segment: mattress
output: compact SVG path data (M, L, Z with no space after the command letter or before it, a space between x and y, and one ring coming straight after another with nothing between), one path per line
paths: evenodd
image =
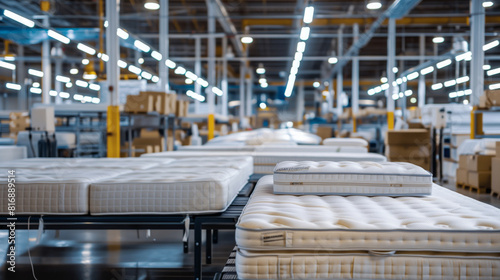
M283 152L306 153L333 153L331 152L339 153L337 152L346 153L368 153L367 147L345 146L335 146L313 145L296 145L292 146L279 144L277 145L268 145L256 146L255 149L258 152Z
M45 214L50 215L84 215L89 213L89 185L94 181L114 177L132 171L130 170L105 169L101 168L81 168L77 170L70 168L63 168L43 169L39 170L33 169L26 169L18 168L15 173L15 211L16 215L41 215ZM0 187L0 214L8 214L8 200L7 172L2 172Z
M0 158L0 162L9 162L13 160L23 159L27 157L27 152L26 147L22 146L0 146L0 153L1 157Z
M139 158L103 158L81 159L77 158L77 159L68 160L61 163L61 166L84 168L92 167L93 168L112 168L138 170L143 170L151 168L157 166L161 164L166 164L170 163L174 161L174 159L164 158L166 159L156 158L151 159Z
M235 262L238 279L378 279L382 280L389 279L399 280L401 279L412 280L431 279L435 280L464 279L491 280L500 278L500 254L486 254L482 255L470 254L414 252L408 253L397 253L385 255L370 254L358 251L337 253L333 252L304 251L270 252L255 252L243 250L238 250Z
M239 151L246 152L252 152L256 149L255 148L254 146L229 146L221 144L215 145L214 143L214 145L192 146L179 146L178 149L179 151L204 152L211 151L209 152L224 151L222 152L232 151L241 152Z
M124 215L147 214L197 214L223 212L231 203L248 180L248 177L242 176L242 171L232 168L212 168L208 167L196 168L173 168L167 168L161 167L126 174L114 178L93 183L90 189L90 214L95 215Z
M236 242L239 248L251 250L320 250L340 251L355 250L372 251L376 250L387 251L428 251L484 253L500 253L500 209L480 202L433 184L432 195L424 197L413 197L321 196L309 195L301 196L273 194L273 176L264 176L258 183L236 226Z
M165 168L190 168L199 170L207 167L210 168L233 168L241 171L241 176L247 178L254 173L253 162L253 158L249 156L244 157L204 157L188 158L180 159L168 164L158 166L158 168L165 166Z
M327 195L385 195L394 196L423 195L430 195L432 188L432 174L422 168L410 163L402 162L338 162L324 161L320 162L304 161L287 161L278 163L274 169L274 173L273 177L275 194L293 194L300 195L304 194Z
M358 138L328 138L323 140L323 145L338 146L351 146L368 147L368 143L366 140Z
M161 158L169 158L176 159L191 158L203 156L204 157L234 157L249 156L253 155L253 152L248 152L216 151L208 151L204 152L198 151L170 151L166 152L152 153L142 154L140 158L152 158L156 157Z

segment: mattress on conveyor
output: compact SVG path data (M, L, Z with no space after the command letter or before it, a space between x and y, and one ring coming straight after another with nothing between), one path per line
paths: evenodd
M248 151L194 151L196 150L190 151L186 150L184 151L173 151L154 153L150 153L142 154L140 158L153 158L157 157L162 158L169 158L176 159L191 158L203 156L204 157L231 157L252 156L254 152Z
M76 169L72 168L30 169L14 168L15 172L14 180L15 198L15 215L30 215L34 214L39 215L45 214L50 215L84 215L89 213L89 185L94 181L114 177L131 171L126 169L82 168ZM0 214L4 215L9 213L8 208L9 189L7 182L8 171L2 168L6 172L2 172L0 186Z
M332 152L339 153L339 152L346 153L368 153L367 147L345 146L336 146L314 145L297 145L293 146L281 145L264 145L262 146L256 146L255 149L258 152L280 152L291 153L289 152L298 153L334 153Z
M323 140L323 145L332 146L355 146L368 148L368 143L366 140L358 138L328 138Z
M421 251L444 252L494 253L500 253L500 209L491 206L436 185L433 185L432 195L423 197L350 196L284 195L273 194L273 176L264 176L258 183L236 226L236 242L239 248L251 250L318 250L341 251L353 250L374 251L402 251L406 252Z
M166 164L170 163L174 161L174 159L167 159L169 158L161 159L155 159L135 158L129 157L131 158L103 158L81 159L74 159L74 161L67 161L62 164L64 166L79 168L86 168L90 167L95 168L112 168L138 170L143 170L147 169L152 168L161 164Z
M173 168L188 168L199 169L204 167L217 168L233 168L241 171L241 176L247 178L254 173L253 158L249 156L241 157L202 157L191 158L187 158L179 159L171 163L164 165L157 166L159 167L165 166L166 169Z
M128 173L118 177L93 183L90 189L90 214L96 215L165 214L197 214L223 212L232 202L239 192L248 181L248 177L242 176L242 171L234 168L201 167L197 168L173 167L169 168L163 167L158 167L134 173Z
M360 251L342 252L302 251L284 251L269 252L238 250L235 262L238 279L360 279L399 280L403 279L412 280L431 279L435 280L468 279L491 280L500 279L500 258L499 254L447 253L417 252L397 253L386 253L372 254Z
M362 195L415 196L430 195L432 188L432 174L420 167L407 162L340 162L324 161L320 162L306 161L287 161L278 163L274 169L274 194L293 194L300 195L304 194L327 195Z

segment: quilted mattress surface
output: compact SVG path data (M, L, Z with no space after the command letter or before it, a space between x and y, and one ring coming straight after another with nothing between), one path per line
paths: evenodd
M89 210L89 186L92 182L103 179L114 177L132 171L124 169L82 168L78 169L66 168L40 169L42 170L30 169L22 169L16 168L15 177L16 208L15 213L19 215L40 214L75 215L80 215L88 214ZM0 187L0 214L8 214L8 199L7 172L2 173Z
M241 171L240 175L247 178L254 173L253 158L249 156L245 157L204 157L188 158L180 159L168 164L159 166L157 167L176 168L191 168L199 170L205 167L212 168L216 167L223 168L233 168Z
M334 146L353 146L368 147L368 143L366 140L358 138L328 138L323 140L323 145Z
M385 162L387 158L379 154L371 153L360 154L340 153L333 152L329 153L304 153L282 152L256 152L254 155L254 165L271 165L274 167L278 163L284 161L362 161Z
M419 252L403 254L382 255L370 254L362 252L343 252L339 253L311 251L265 252L257 252L238 250L236 257L236 269L239 279L373 279L416 280L429 279L438 280L463 279L492 280L500 278L500 256L496 254L486 254L482 255L449 253L443 254Z
M432 195L424 197L350 196L328 196L306 195L302 196L273 194L273 176L264 176L258 183L236 226L236 242L239 248L253 250L295 250L300 249L341 251L354 250L470 252L500 252L500 209L480 202L433 184Z
M95 215L117 215L140 214L164 214L211 213L224 211L231 203L241 189L248 182L248 176L243 176L242 171L234 168L207 167L197 168L174 167L168 168L161 167L141 171L140 173L128 173L121 176L93 183L90 189L90 214Z
M274 169L274 194L281 194L285 193L294 194L307 194L326 195L330 194L341 195L350 195L354 194L371 195L389 195L393 196L412 195L427 195L431 193L432 187L432 174L422 168L410 163L400 162L339 162L325 161L321 162L303 161L286 161L278 163Z
M313 145L299 145L291 146L281 145L266 145L254 147L257 152L284 152L307 153L330 153L334 152L349 153L368 153L367 147L345 146L335 146Z

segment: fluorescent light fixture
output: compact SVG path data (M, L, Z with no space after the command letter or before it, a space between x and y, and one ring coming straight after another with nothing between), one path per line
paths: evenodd
M490 76L495 75L500 73L500 68L495 68L497 69L494 69L487 71L487 75Z
M76 68L71 68L69 72L71 73L69 74L75 75L79 73L79 70Z
M394 88L395 87L399 85L398 84L395 80L393 83Z
M451 80L444 82L444 86L446 87L450 87L455 85L457 84L456 80Z
M267 105L265 103L261 102L259 105L259 107L263 110L267 108Z
M259 83L267 83L267 80L264 78L260 78L259 81Z
M392 96L393 100L397 100L399 98L399 94L398 93L394 93Z
M118 59L117 64L120 68L126 68L128 64L124 61L123 60L119 60Z
M493 1L484 1L482 4L483 7L486 8L492 7L494 5Z
M305 8L304 13L303 22L307 24L311 23L313 20L314 11L314 7L313 6L309 6Z
M84 65L88 65L90 61L88 60L90 59L82 59L82 62L80 62Z
M88 82L81 80L77 80L75 83L77 86L85 88L88 87Z
M146 44L139 40L135 40L134 42L134 46L140 50L146 53L150 51L151 48Z
M412 90L406 90L404 93L405 96L411 96L413 94Z
M294 67L298 69L300 66L300 61L294 60L293 59L292 66L293 67Z
M151 56L158 61L161 61L162 57L162 54L156 51L152 51Z
M90 96L84 96L83 99L83 101L87 102L91 102L92 101L92 97Z
M168 68L173 69L176 67L176 63L169 59L166 59L165 62L165 64Z
M398 85L403 83L403 79L402 78L398 78L397 80L396 78L396 82Z
M497 84L493 84L489 85L489 89L492 90L500 89L500 83L495 83Z
M458 97L464 96L465 94L463 90L462 91L458 91L457 94Z
M331 57L328 59L328 63L332 64L336 64L338 62L338 58L336 57Z
M483 70L490 70L491 69L491 65L483 65Z
M146 71L142 71L141 76L146 79L149 80L152 78L152 74Z
M99 53L97 54L98 58L99 58L106 62L110 61L109 60L109 56L107 54L101 53Z
M151 80L152 82L157 83L160 81L159 77L155 75L154 74Z
M366 3L366 8L370 10L376 10L381 8L382 6L381 2L378 0L369 0L367 4Z
M90 84L89 87L89 89L96 91L99 91L101 89L100 85L96 84Z
M185 84L193 84L193 80L188 78L185 79Z
M30 92L36 94L40 94L42 93L42 89L37 87L32 87L31 89L30 87Z
M263 88L267 88L268 87L268 83L263 83L259 85Z
M369 89L367 92L368 96L369 94L370 96L375 94L375 90L373 89Z
M383 83L387 83L388 81L387 77L381 77L380 82Z
M100 98L94 97L93 97L91 101L92 103L96 104L100 103Z
M109 24L107 20L105 21L104 21L103 25L106 29L107 28Z
M374 88L375 92L376 93L380 93L382 91L382 87L380 86L378 86Z
M445 37L437 36L433 38L432 41L433 43L438 44L443 43L445 39L443 38Z
M457 92L450 92L449 95L450 98L454 98L457 97Z
M16 69L16 65L15 64L7 63L9 62L0 61L0 67L12 70L15 70Z
M144 62L144 57L143 59L142 57L138 59L138 63L142 65Z
M385 83L380 86L382 90L387 90L389 88L389 84L387 83Z
M456 56L455 59L457 61L461 61L465 59L469 56L471 56L471 52L469 51L470 52L466 52Z
M494 40L496 41L493 41L484 45L483 47L483 51L486 51L491 49L499 45L500 43L498 40Z
M444 60L440 62L437 63L436 66L438 69L441 69L451 64L452 63L451 59L448 59Z
M205 101L205 97L201 95L190 90L189 89L186 93L186 95L192 98L201 102L204 102Z
M417 99L414 97L413 96L410 100L411 103L413 104L417 102Z
M259 74L265 74L266 70L264 69L266 68L260 67L256 69L256 73Z
M470 89L466 89L464 92L465 95L471 95L472 94L472 90Z
M61 98L65 98L66 99L70 97L70 94L67 92L60 92L59 95Z
M93 80L97 78L97 74L94 72L84 72L82 78L88 80Z
M13 83L7 83L5 84L6 88L14 90L19 90L21 89L21 85Z
M208 85L209 85L207 81L201 78L199 78L196 80L196 84L197 83L204 87L208 87Z
M442 88L443 88L443 84L441 83L435 83L437 84L433 84L431 87L432 90L438 90Z
M175 70L174 73L176 74L183 75L185 74L187 70L183 67L182 66L178 66Z
M118 37L119 37L125 40L129 38L129 34L123 29L122 28L118 28L117 31L117 33Z
M402 77L402 81L404 82L407 82L407 77Z
M137 75L139 75L140 74L142 70L134 65L129 65L128 68L129 71Z
M401 93L400 91L399 96L401 99L404 95L404 93L402 92Z
M5 61L15 61L15 56L11 55L5 55L4 58Z
M185 74L186 77L192 80L193 80L193 81L198 79L198 76L192 72L191 71L187 71Z
M79 101L83 100L83 95L77 94L76 93L73 97L73 99Z
M290 70L290 74L296 75L298 72L298 68L292 67Z
M68 77L60 75L57 75L55 79L57 79L55 80L63 83L67 83L71 81L72 80Z
M157 0L148 0L144 3L144 7L149 10L157 10L161 7L160 6Z
M305 26L307 27L302 27L300 33L299 38L304 41L305 41L309 38L310 32L310 27L309 27Z
M32 85L33 87L38 88L40 87L40 83L38 82L34 82Z
M459 84L464 83L469 81L469 76L462 76L464 77L460 77L456 79L456 83Z
M72 88L73 84L73 83L70 82L65 84L66 88Z
M464 99L463 102L464 105L468 105L469 103L470 102L466 99Z
M7 17L22 24L31 28L33 28L35 25L34 21L31 20L20 15L15 13L8 10L4 10L3 14Z
M222 96L223 95L223 91L220 89L216 87L212 87L212 89L211 89L213 93L219 96Z
M96 50L82 43L78 43L77 48L82 51L86 53L91 55L95 55L96 54Z
M297 52L299 52L303 53L305 51L306 43L307 42L301 41L297 43Z
M41 71L33 69L29 69L28 71L28 75L29 74L33 76L39 77L43 77L44 75L45 74Z
M319 88L320 84L320 83L316 81L316 82L313 83L313 87L315 88Z
M399 69L397 67L393 67L393 70L392 68L393 73L398 73Z
M418 72L414 72L412 73L411 73L407 75L407 79L408 81L416 79L419 75L419 73Z
M58 95L57 91L53 90L50 90L49 93L50 96L54 96L54 97Z
M253 42L253 38L249 36L245 36L241 37L241 42L245 44L249 44Z
M432 66L428 66L430 67L427 67L421 70L420 73L422 75L426 75L433 72L436 69Z
M65 44L69 44L70 43L70 39L67 37L61 34L60 34L53 30L48 30L48 36L56 40Z
M295 60L300 62L302 60L303 56L303 54L299 52L296 52L294 57L294 61Z

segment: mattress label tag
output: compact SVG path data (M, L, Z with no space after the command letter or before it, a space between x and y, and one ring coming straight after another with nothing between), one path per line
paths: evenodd
M390 187L403 187L403 185L401 184L390 184Z
M303 182L290 182L290 185L303 185Z
M305 171L309 169L309 166L293 166L291 167L281 167L276 169L275 171L278 172L292 172Z
M262 235L262 244L265 245L269 246L273 245L281 245L284 243L285 239L285 233L283 232L268 232L263 234Z

